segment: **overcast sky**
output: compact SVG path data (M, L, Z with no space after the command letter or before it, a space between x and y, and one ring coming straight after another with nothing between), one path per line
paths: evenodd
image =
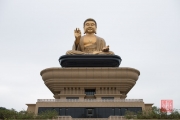
M27 108L26 103L36 103L37 99L53 99L53 95L45 85L40 75L41 70L52 67L60 67L58 60L60 56L64 55L66 51L71 49L74 41L74 28L79 27L83 32L83 23L86 18L94 18L97 22L97 35L105 39L106 43L114 53L122 58L122 62L120 67L130 67L139 70L141 74L136 84L127 95L127 99L143 99L145 103L154 103L154 105L160 107L160 101L168 99L173 100L175 109L180 109L180 36L180 0L94 0L24 0L0 0L0 107L13 108L19 111Z

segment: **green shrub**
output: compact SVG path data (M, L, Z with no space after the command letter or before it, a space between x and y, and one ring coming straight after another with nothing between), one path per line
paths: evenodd
M18 112L13 109L10 110L6 109L0 109L0 119L11 119L9 118L14 119L15 119L17 114L17 113Z
M17 110L11 109L10 110L2 107L0 107L0 119L7 120L12 120L12 119L14 120L19 119L17 120L22 119L50 119L55 118L59 115L58 114L55 110L51 110L45 111L36 116L34 115L36 114L28 112L24 110L23 110L19 112L15 111Z
M34 117L34 113L28 112L24 110L19 112L18 111L16 118L17 119L33 119Z
M178 111L174 110L168 115L168 113L166 112L167 111L156 107L151 107L153 108L149 110L145 110L141 112L138 112L137 115L137 119L180 119L180 113Z
M48 110L43 112L41 112L38 116L37 114L36 119L48 119L57 118L58 114L56 110Z
M174 119L172 118L176 119L180 119L180 113L178 111L174 110L173 110L169 116L170 119Z
M125 118L127 119L131 119L136 118L137 113L136 115L134 112L130 111L126 111L125 114Z

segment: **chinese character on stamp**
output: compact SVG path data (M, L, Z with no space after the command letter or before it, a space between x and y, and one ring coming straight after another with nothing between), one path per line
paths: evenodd
M164 112L172 112L173 108L173 100L161 100L161 111Z

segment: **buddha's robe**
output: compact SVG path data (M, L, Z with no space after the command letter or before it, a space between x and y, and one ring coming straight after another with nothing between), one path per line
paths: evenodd
M84 46L84 41L83 43L84 36L82 36L80 40L80 42L78 46L75 45L75 42L72 48L73 49L68 51L67 50L66 55L80 55L93 54L94 51L98 51L101 53L97 53L102 55L104 54L105 55L113 55L115 54L111 51L107 52L102 52L102 50L105 46L106 48L106 44L104 40L104 39L97 36L96 37L96 41L95 43L90 45Z

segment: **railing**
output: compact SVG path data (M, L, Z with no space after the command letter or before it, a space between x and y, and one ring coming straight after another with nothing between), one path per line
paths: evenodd
M71 120L108 120L108 118L74 118Z
M58 116L57 120L71 120L74 119L70 116Z
M127 120L123 117L125 116L109 116L108 120Z
M105 99L101 100L93 99L38 99L37 102L143 102L143 99L118 99L120 100L116 99Z
M56 119L59 120L127 120L123 117L125 116L110 116L107 118L73 118L70 116L60 116Z

